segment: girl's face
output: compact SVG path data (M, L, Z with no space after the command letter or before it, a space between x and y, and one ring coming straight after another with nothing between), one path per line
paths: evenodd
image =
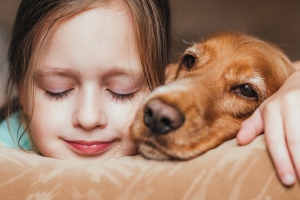
M44 40L38 56L38 66L34 73L34 92L35 96L33 112L30 127L32 138L37 148L44 156L68 160L94 160L98 161L136 154L135 145L129 141L129 127L133 120L137 109L141 101L149 91L144 78L131 14L128 7L121 0L114 3L86 11L58 23L49 33Z

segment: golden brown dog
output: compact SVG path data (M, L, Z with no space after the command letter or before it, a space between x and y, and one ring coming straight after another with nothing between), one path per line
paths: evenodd
M133 141L137 143L140 151L145 157L153 159L177 159L184 160L193 158L208 150L216 147L226 141L235 137L240 128L241 123L252 114L259 105L267 98L278 90L285 80L294 70L291 63L281 50L273 45L253 37L239 33L222 33L211 37L201 43L195 44L186 50L177 64L168 66L166 85L159 87L152 92L138 112L135 120L131 127Z

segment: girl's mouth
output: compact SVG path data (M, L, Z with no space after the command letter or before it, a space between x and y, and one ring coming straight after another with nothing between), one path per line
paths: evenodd
M93 155L97 155L102 153L106 151L113 143L114 142L105 142L93 141L89 142L85 141L66 141L73 151L82 155L88 155L86 156Z

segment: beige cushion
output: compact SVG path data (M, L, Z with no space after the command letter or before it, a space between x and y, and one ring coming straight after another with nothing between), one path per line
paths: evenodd
M264 136L262 135L249 145L241 147L237 145L236 140L232 140L190 161L153 161L144 159L140 156L124 157L118 160L112 160L102 163L77 163L49 158L27 153L19 150L0 148L0 199L94 199L218 199L300 199L300 188L298 183L289 189L281 185L277 177L265 147Z

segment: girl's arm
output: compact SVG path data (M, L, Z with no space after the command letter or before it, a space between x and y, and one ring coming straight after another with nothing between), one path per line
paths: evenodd
M290 185L294 184L297 178L300 178L300 62L296 62L295 66L297 70L288 78L280 89L276 93L261 104L261 105L254 113L251 117L242 123L241 128L237 136L238 143L241 145L245 145L253 141L255 137L263 132L265 133L266 142L272 159L280 179L286 185Z

